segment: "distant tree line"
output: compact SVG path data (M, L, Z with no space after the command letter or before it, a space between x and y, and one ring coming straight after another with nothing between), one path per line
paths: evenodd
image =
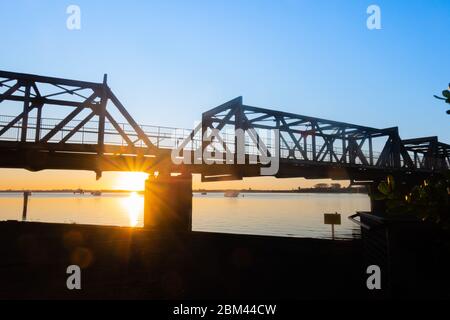
M340 189L342 188L341 184L337 183L330 183L332 184L324 183L317 183L319 184L315 184L314 187L316 189Z

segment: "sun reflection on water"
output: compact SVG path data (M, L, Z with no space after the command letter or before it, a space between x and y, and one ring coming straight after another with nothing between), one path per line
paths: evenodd
M132 192L129 196L122 199L121 198L121 203L123 207L124 207L129 218L129 226L134 227L138 226L140 217L143 216L143 210L144 200L142 196L141 196L136 192Z

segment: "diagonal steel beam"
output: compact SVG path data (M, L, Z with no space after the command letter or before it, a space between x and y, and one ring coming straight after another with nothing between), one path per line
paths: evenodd
M252 123L266 120L268 118L272 117L272 115L263 115L252 119L248 119L250 120L248 121Z
M93 110L89 115L76 126L58 143L63 144L65 143L74 135L85 125L95 116L95 112Z
M56 126L46 135L39 141L42 143L46 143L57 133L80 113L84 110L84 109L85 108L80 106L73 111L64 119Z
M108 111L106 111L106 117L108 120L119 133L122 137L127 143L130 147L135 147L135 145L128 136L119 125Z
M271 155L267 147L264 142L260 137L253 126L249 128L248 127L247 133L248 131L249 135L253 141L257 146L258 151L262 152L261 153L262 155L263 151L268 153L269 158ZM245 113L246 112L242 112L243 121L246 123L246 127L249 123L251 124Z
M108 86L106 90L108 94L109 98L119 111L125 118L135 131L140 139L146 144L148 148L152 148L155 147L148 137L141 128L135 121L128 112L117 97L114 94Z
M49 141L53 136L65 126L72 120L90 104L91 104L98 95L95 91L82 105L78 107L73 111L64 119L56 126L46 135L40 140L41 143L45 143Z
M205 112L204 114L203 112L202 118L208 118L213 116L214 115L218 114L218 113L228 109L233 108L237 106L239 107L243 105L242 104L243 100L241 96L240 96L221 105Z
M403 143L401 143L400 148L400 152L407 167L412 169L413 167L414 169L414 164L408 152Z
M263 154L263 152L268 154L266 155L270 157L271 157L271 154L264 142L254 128L249 128L247 131L254 144L257 146L257 150Z
M279 119L282 121L283 125L287 127L287 129L286 131L289 135L293 141L297 148L301 153L304 159L307 160L308 160L308 158L307 154L300 145L298 140L297 140L295 136L289 128L289 126L285 120L283 116Z
M0 130L0 136L1 136L14 126L14 125L22 119L24 115L24 112L22 112L12 120L5 126ZM42 105L33 104L31 105L30 105L27 112L33 111L32 110L36 107L41 107Z
M221 120L219 124L215 129L222 130L235 113L235 109L230 109L230 110L226 116Z
M381 153L377 161L375 166L379 167L382 166L388 166L389 162L388 159L390 155L392 142L391 139L388 139L385 144Z
M37 97L41 97L41 94L39 89L36 83L34 82L33 81L32 86L33 90L34 88L35 94Z
M364 165L369 166L369 163L366 158L364 154L363 153L361 148L362 144L359 144L353 139L350 139L351 143L353 144L355 149L356 155L361 161Z
M56 96L60 95L65 94L75 95L84 99L86 99L88 98L76 92L87 89L89 88L82 87L70 90L56 84L53 85L63 90L63 91L58 92L50 94L43 96L43 98L47 98Z
M15 84L2 94L0 96L0 103L4 101L4 100L8 98L16 91L21 87L21 85L20 81L17 81L16 84Z

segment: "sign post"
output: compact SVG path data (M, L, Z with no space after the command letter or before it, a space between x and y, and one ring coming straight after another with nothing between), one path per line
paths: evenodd
M341 225L341 215L336 212L337 213L325 213L324 216L324 224L329 225L331 225L332 233L332 238L334 241L335 237L335 230L334 226L337 225Z

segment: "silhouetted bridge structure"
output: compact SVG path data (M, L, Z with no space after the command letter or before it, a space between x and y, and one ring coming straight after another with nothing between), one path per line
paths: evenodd
M402 140L397 127L380 129L305 116L245 105L240 97L203 113L200 125L193 130L154 126L139 125L108 86L105 75L103 83L96 83L0 71L0 168L23 168L33 171L48 169L85 170L96 171L99 178L102 171L142 171L150 174L149 185L155 184L155 197L149 196L153 207L159 207L159 211L173 211L182 210L190 205L191 190L191 173L202 174L202 181L234 180L261 175L261 169L271 166L265 160L279 158L279 169L271 175L281 178L303 177L311 179L326 178L356 181L378 181L390 174L409 181L421 180L432 175L438 175L450 167L450 145L438 141L437 137L430 137ZM162 196L170 190L171 196L177 196L181 207L161 209L169 201L169 196ZM176 164L171 156L174 149L178 150L178 161L183 156L184 164ZM243 132L243 136L236 135L238 131ZM245 151L239 154L239 146ZM179 177L172 177L175 172Z

